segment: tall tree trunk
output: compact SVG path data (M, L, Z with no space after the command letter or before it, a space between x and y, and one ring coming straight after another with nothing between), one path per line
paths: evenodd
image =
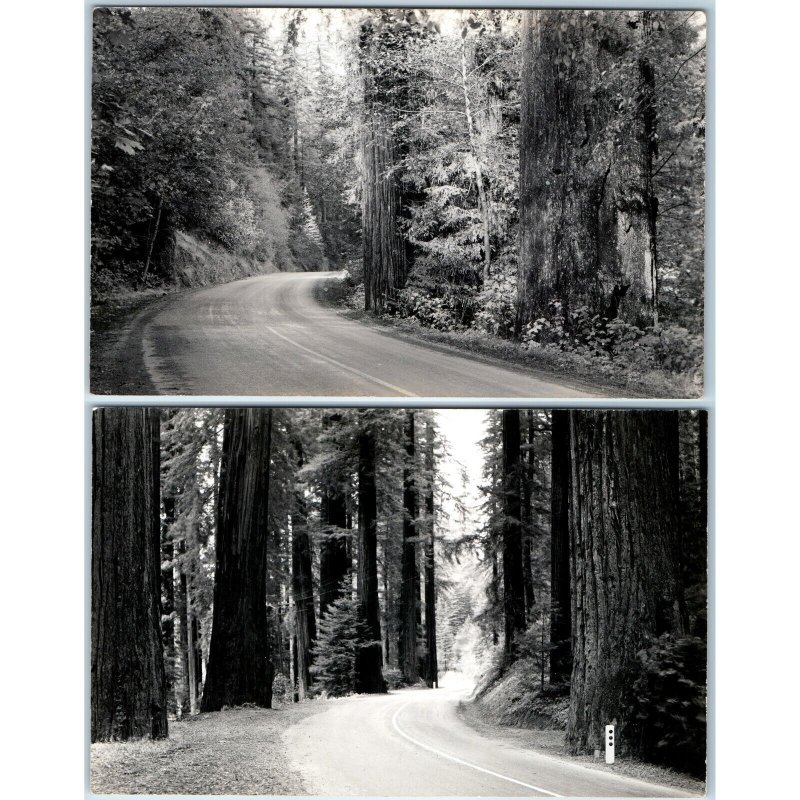
M667 632L681 634L678 481L678 416L676 411L570 411L571 435L570 534L574 660L566 740L572 752L585 752L601 746L604 726L615 721L617 752L636 754L639 738L635 720L628 717L632 679L637 667L637 653L655 637Z
M404 512L401 570L401 597L399 623L398 651L401 671L405 680L409 683L416 683L418 677L417 644L417 611L419 583L416 546L418 503L415 475L415 411L406 411L404 432L406 457L403 479L403 490Z
M395 96L388 93L369 62L375 55L372 23L367 21L361 28L359 41L364 104L364 119L362 124L361 147L363 169L362 188L362 234L365 299L365 309L381 313L397 291L405 285L408 267L407 258L407 245L399 231L398 222L402 213L403 198L395 171L397 155L392 128L392 103Z
M526 437L524 455L522 461L522 563L526 620L530 620L536 603L532 564L532 558L533 540L535 535L532 504L535 458L534 446L535 442L535 430L532 410L524 411Z
M211 643L202 703L202 711L215 711L223 707L250 703L267 708L271 706L273 670L270 659L267 620L267 566L268 510L272 424L272 409L226 409L224 428L217 521L216 558Z
M164 522L162 527L161 554L162 638L164 645L165 675L165 689L168 700L168 711L177 715L178 709L175 694L177 680L176 669L175 627L176 614L174 569L175 555L171 531L175 515L175 498L163 496Z
M364 419L359 435L358 490L358 557L357 590L359 615L366 625L366 630L370 640L368 644L360 648L357 654L355 688L360 693L386 693L386 685L382 673L382 654L377 565L377 493L375 473L376 462L374 433L366 427Z
M388 301L393 300L395 292L404 286L406 277L406 254L405 243L399 232L398 221L400 217L401 197L393 170L394 164L393 144L390 129L390 122L382 112L372 111L362 133L362 156L364 168L362 194L362 227L365 303L366 310L382 313Z
M655 322L655 208L652 187L652 152L655 117L645 110L652 95L646 64L641 64L634 75L618 74L633 87L639 84L638 113L620 110L614 92L604 86L604 76L635 46L627 26L611 26L601 18L568 10L525 10L522 19L522 87L520 133L520 249L516 330L518 335L537 317L549 315L551 302L559 301L567 325L571 309L584 305L606 319L617 317L644 326Z
M569 507L570 461L570 443L569 412L555 409L552 413L551 498L551 574L550 681L551 685L569 683L572 665L571 640L570 550Z
M426 652L425 676L426 684L431 688L438 687L438 665L436 619L435 551L434 486L434 427L432 421L426 420L425 470L427 477L427 484L425 492L425 511L427 530L424 557L424 591L425 613Z
M316 623L314 607L312 561L312 544L307 525L307 515L305 498L301 489L295 493L295 506L292 516L292 596L295 613L295 673L299 699L306 699L312 680L310 669L312 662L312 650L316 637ZM304 459L301 441L296 441L295 445L298 458L298 467L302 467Z
M504 648L507 661L513 661L517 654L517 637L526 627L523 571L522 566L522 536L521 513L521 472L520 455L521 445L520 412L515 410L503 410L502 415L503 480L503 579L504 601Z
M163 738L167 736L167 697L161 631L160 582L160 423L158 410L139 408L109 408L96 410L93 416L91 645L91 741Z
M350 572L352 565L347 538L343 531L349 527L346 495L341 485L332 483L323 489L321 500L321 519L325 527L320 547L320 570L319 615L320 619L324 616L330 606L341 597L342 582ZM322 422L324 428L341 425L341 414L324 414Z
M187 579L182 562L185 551L185 542L181 540L176 543L178 555L175 561L174 578L177 587L176 610L176 628L175 645L178 657L177 662L179 668L177 672L175 684L176 713L179 719L186 713L190 713L191 705L190 699L191 695L189 658L190 657L188 628L189 624Z

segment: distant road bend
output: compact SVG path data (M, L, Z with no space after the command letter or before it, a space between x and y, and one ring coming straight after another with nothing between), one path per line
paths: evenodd
M315 285L340 273L271 273L190 292L166 299L154 312L143 311L145 321L133 328L142 341L129 343L142 348L149 379L159 394L206 395L417 397L488 397L571 398L591 396L589 392L545 379L526 369L471 358L455 350L413 343L376 328L353 321L316 302L313 296Z
M481 735L457 716L457 704L467 693L462 689L441 689L431 690L404 690L386 695L362 695L330 702L330 708L287 729L284 735L294 767L302 775L310 794L328 796L356 796L589 797L691 797L690 792L639 780L604 769L595 769L537 752L510 741L500 741Z

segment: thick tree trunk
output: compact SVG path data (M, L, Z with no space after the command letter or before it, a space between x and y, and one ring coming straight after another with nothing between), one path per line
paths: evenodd
M572 666L571 645L571 617L569 525L570 439L569 412L555 409L552 413L551 437L552 443L551 468L551 573L550 685L569 683Z
M365 299L365 308L380 313L405 284L409 265L409 246L400 233L398 223L403 215L404 198L396 172L397 161L402 157L392 131L395 113L393 107L399 97L397 80L377 75L369 60L381 56L380 45L375 43L375 29L371 19L361 26L359 42L364 108L361 141L362 166L362 234Z
M295 614L295 651L294 655L296 682L299 700L306 699L312 680L310 669L312 662L312 650L316 637L316 623L314 607L312 561L313 552L311 539L308 530L305 498L302 490L297 490L295 498L295 507L292 517L292 596ZM303 457L302 444L298 441L296 445L299 467L303 466Z
M521 448L520 412L515 410L503 410L502 415L503 480L503 579L504 601L504 648L507 661L513 661L517 654L517 638L519 633L524 632L526 626L523 570L522 565L521 482L520 452Z
M571 438L570 533L574 659L566 740L571 752L584 752L601 747L605 725L615 721L617 753L637 753L638 738L635 720L628 717L631 683L638 665L637 654L650 640L666 632L681 634L678 483L678 417L675 411L570 411Z
M355 687L358 693L386 693L386 685L382 673L382 654L377 565L377 492L375 474L375 437L372 431L363 427L359 434L358 488L358 557L357 590L359 615L364 622L370 640L368 644L360 648L357 654Z
M365 123L362 135L363 182L362 193L362 225L365 308L380 314L398 290L404 286L406 277L406 254L405 245L398 228L401 206L401 196L393 170L394 164L393 144L390 129L390 122L383 113L373 110Z
M630 52L635 44L626 26L611 26L589 15L557 10L523 11L522 42L522 88L520 134L520 254L516 329L518 336L535 318L549 315L552 301L559 302L568 325L570 311L585 304L593 312L610 319L618 316L628 322L646 326L655 322L655 205L651 178L654 123L651 77L644 59L636 73L620 78L640 87L636 113L619 107L614 92L605 89L603 75Z
M427 522L427 533L424 556L424 588L426 649L425 678L429 688L438 687L438 665L436 619L435 549L434 490L434 427L429 419L426 424L425 469L428 481L425 493L425 514Z
M93 417L91 652L91 741L101 741L167 737L167 697L161 633L160 585L161 581L160 541L160 423L158 410L139 408L111 408L95 410Z
M416 683L419 677L417 654L417 608L419 592L419 582L416 545L418 509L417 491L414 472L415 468L415 413L407 410L404 435L407 462L404 468L403 490L404 512L401 570L401 595L399 623L398 651L401 671L405 680L409 683Z
M273 669L270 660L267 620L267 565L268 509L272 423L272 409L228 409L225 414L217 521L216 558L211 643L202 703L202 711L216 711L223 707L250 703L267 708L271 706Z

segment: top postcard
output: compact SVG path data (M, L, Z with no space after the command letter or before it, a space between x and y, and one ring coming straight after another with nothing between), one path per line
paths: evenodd
M273 398L695 398L703 395L704 366L706 19L702 11L598 10L106 7L93 14L91 166L91 392L101 395L255 396Z

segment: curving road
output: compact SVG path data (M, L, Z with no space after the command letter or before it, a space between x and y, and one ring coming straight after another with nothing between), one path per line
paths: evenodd
M484 737L458 718L456 708L465 690L443 688L435 690L405 690L381 696L358 696L330 702L330 710L307 718L284 733L294 769L301 773L311 795L336 796L474 796L495 797L516 796L553 797L691 797L690 793L616 774L612 770L591 768L524 748L512 742Z
M116 359L142 363L156 394L207 395L414 397L572 398L592 396L587 390L555 382L515 366L470 358L450 348L412 343L393 334L348 319L314 301L314 286L338 273L272 273L168 297L158 305L141 313L117 346Z

